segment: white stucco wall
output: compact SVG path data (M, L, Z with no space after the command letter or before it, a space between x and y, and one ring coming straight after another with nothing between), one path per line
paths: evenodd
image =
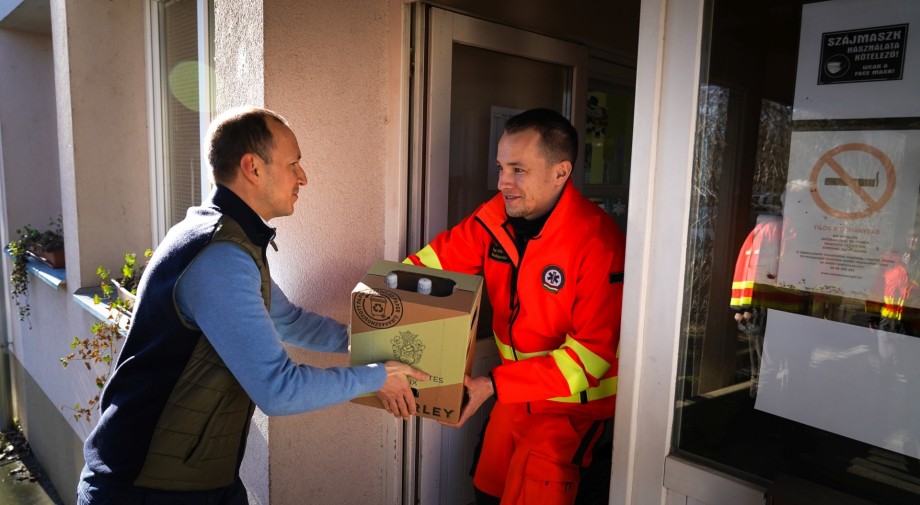
M384 256L385 220L399 217L386 215L384 186L387 176L389 97L388 65L400 58L388 44L388 32L401 29L398 19L392 19L388 0L365 0L344 2L277 0L265 2L265 105L286 116L298 137L309 182L293 216L278 221L280 251L271 258L274 277L291 298L317 311L347 322L351 290L373 260ZM305 496L315 503L365 504L386 502L387 488L397 473L392 448L397 423L382 411L347 403L309 414L271 420L270 440L272 504L302 504ZM296 358L318 366L348 365L346 356L294 354Z
M32 448L67 504L72 503L82 460L79 444L91 428L91 423L75 420L67 407L86 402L96 394L95 373L89 373L79 364L64 369L58 360L69 353L73 337L87 337L96 319L73 301L72 293L80 287L98 285L96 266L119 267L125 252L150 246L149 170L147 164L145 1L111 2L104 0L50 0L51 36L0 30L0 126L4 169L3 232L10 232L26 222L43 229L49 218L63 213L67 263L66 284L55 289L33 277L30 285L31 325L9 317L10 349L12 353L17 412ZM5 278L10 264L4 262Z
M126 251L142 251L149 246L151 219L149 192L150 179L147 164L146 73L144 27L144 1L125 2L54 0L51 4L59 152L59 165L67 263L66 292L58 294L63 312L69 315L56 321L61 327L60 343L43 351L54 359L61 356L60 345L68 345L74 336L87 337L93 317L73 302L70 295L83 286L98 286L97 267L103 266L111 270L120 268ZM39 381L51 399L67 398L71 405L75 403L73 391L75 371L67 370L70 378L47 385ZM86 435L88 423L75 424L76 433ZM34 377L42 372L29 367L28 358L23 358L27 369Z
M215 114L236 106L264 106L263 11L262 1L240 2L232 0L214 0L214 36ZM248 490L250 503L262 505L270 504L269 418L257 409L253 418L247 443L246 454L239 473Z
M392 112L392 30L399 30L399 4L385 0L342 2L271 0L246 4L218 0L215 4L215 68L218 111L237 105L265 106L285 116L298 138L309 182L293 216L271 222L278 228L278 252L269 251L273 276L294 302L347 322L350 291L373 260L384 256L385 225L387 217L385 185L388 159L394 148L387 143ZM379 411L345 403L313 413L272 419L256 413L242 473L251 494L259 503L286 504L302 503L306 496L314 503L384 503L398 492L399 461L395 456L396 433L401 425ZM347 356L311 354L291 349L294 359L320 367L348 365Z
M101 0L51 0L53 37L55 48L55 64L62 186L67 189L62 195L69 264L79 264L79 269L68 269L68 282L71 286L96 284L96 266L103 265L110 268L120 267L125 252L142 251L150 246L151 228L150 177L148 164L147 75L145 13L146 2L139 0L112 2ZM77 220L68 223L68 215Z
M51 38L47 35L0 29L0 123L0 172L2 176L0 241L4 245L17 237L14 231L27 223L40 230L46 229L48 221L61 213L61 188L59 183L54 81ZM4 258L2 265L2 303L5 309L4 333L9 342L10 360L8 364L15 389L16 414L27 434L50 433L31 442L34 452L49 459L44 471L55 481L67 487L83 458L76 451L62 411L58 405L73 405L82 386L70 387L73 377L59 366L58 358L68 353L67 320L72 308L65 290L55 290L43 282L31 278L28 301L32 308L31 323L18 321L15 305L8 296L11 262ZM23 366L31 370L31 378L23 379ZM51 390L47 395L41 389Z
M88 336L94 318L73 302L71 294L81 286L99 283L94 273L97 265L117 266L124 249L150 240L147 188L143 0L114 3L104 1L82 2L52 1L48 7L55 13L52 35L0 29L0 135L3 175L3 224L0 231L4 245L13 237L14 230L26 223L43 230L50 219L63 214L68 264L66 284L56 289L32 277L29 290L30 321L20 322L6 295L2 298L10 317L6 318L18 416L32 448L66 503L74 503L73 491L82 461L79 442L89 430L91 423L75 420L67 406L85 402L96 394L95 377L79 365L64 369L58 360L71 352L70 343L75 336ZM3 277L8 279L10 262L3 261Z
M0 237L5 245L14 236L14 231L26 223L43 230L50 218L59 216L61 207L58 169L56 124L54 102L54 85L51 37L17 31L0 29L0 87L3 91L0 101L0 152L0 165L3 169L4 200L7 211L7 226ZM46 184L35 184L41 180Z
M264 106L264 60L263 55L264 29L262 0L255 0L248 2L239 2L232 0L214 0L214 52L213 56L215 71L215 105L218 113L234 106Z

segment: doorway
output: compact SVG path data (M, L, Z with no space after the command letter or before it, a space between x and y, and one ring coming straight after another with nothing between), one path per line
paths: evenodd
M519 112L536 107L552 108L571 120L583 141L572 177L577 188L603 208L625 229L628 204L629 165L632 130L635 63L627 57L615 56L571 37L544 34L520 25L513 16L494 19L495 12L449 10L424 4L413 4L414 41L413 145L409 184L410 212L406 249L416 251L442 231L454 225L496 194L495 149L506 119ZM461 429L446 428L433 421L418 419L407 423L404 476L404 503L438 503L448 505L466 505L474 502L470 470L479 435L492 407L488 403ZM484 296L472 375L483 375L500 362L491 331L491 311ZM631 36L638 36L638 16ZM609 466L604 477L609 481Z

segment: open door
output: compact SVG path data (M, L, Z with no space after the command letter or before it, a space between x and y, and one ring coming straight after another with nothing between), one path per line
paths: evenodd
M517 112L536 107L553 108L569 118L584 139L586 119L588 49L584 46L424 5L416 5L415 71L416 87L414 119L416 144L410 188L410 219L407 244L409 251L418 250L440 232L457 223L496 193L495 149L506 119ZM445 428L433 420L419 419L408 422L404 503L438 503L444 505L464 505L474 502L470 471L474 449L492 406L488 404L461 429ZM499 362L491 330L491 312L484 297L473 375L482 375Z

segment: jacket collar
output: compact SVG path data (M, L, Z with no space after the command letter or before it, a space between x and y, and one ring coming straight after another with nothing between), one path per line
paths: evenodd
M242 228L251 242L264 249L273 241L277 230L270 226L250 207L231 190L221 185L216 185L203 206L212 208L236 221Z
M484 204L475 213L475 218L482 223L492 236L503 248L511 261L515 266L519 265L519 258L513 238L511 237L509 219L506 213L502 195L500 192ZM573 204L573 200L578 193L570 178L566 183L558 201L551 211L542 230L533 238L538 238L545 234L552 233L564 225L567 221Z

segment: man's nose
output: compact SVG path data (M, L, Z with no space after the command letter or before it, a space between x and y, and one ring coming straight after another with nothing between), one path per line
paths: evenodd
M504 188L510 188L512 185L512 176L504 170L500 169L498 171L498 181L497 186L500 191Z
M304 169L300 166L298 173L298 185L303 186L307 185L308 181L308 179Z

